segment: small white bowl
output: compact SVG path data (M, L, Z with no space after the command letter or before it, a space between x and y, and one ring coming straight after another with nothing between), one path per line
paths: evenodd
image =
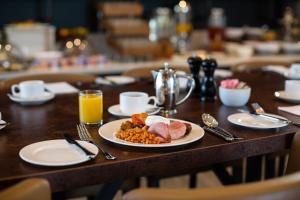
M255 48L258 53L263 54L275 54L279 53L279 52L281 48L281 46L279 42L260 42L256 44L255 43Z
M251 88L235 89L229 89L221 87L219 87L219 96L222 103L227 106L236 107L244 106L248 101L250 97L251 92Z
M226 27L225 34L227 39L235 40L239 40L243 37L244 33L244 32L243 28L229 27L227 29Z
M285 53L290 54L295 54L300 52L300 44L299 42L295 43L286 42L282 43L282 48Z

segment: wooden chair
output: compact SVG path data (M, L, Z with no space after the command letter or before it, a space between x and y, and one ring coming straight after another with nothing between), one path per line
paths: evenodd
M243 62L236 64L232 66L231 65L231 70L235 72L248 71L256 70L263 67L270 65L281 65L286 67L290 66L291 63L287 62L277 61L268 60L264 61L253 61Z
M300 153L300 131L298 131L295 135L293 139L293 142L290 150L288 162L287 168L286 170L286 174L289 174L294 173L298 171L300 171L300 161L299 157Z
M9 89L13 84L17 84L23 81L30 80L42 80L45 82L56 82L65 81L72 84L75 84L79 82L85 83L94 82L96 78L95 76L84 74L80 74L62 73L45 74L27 75L21 76L5 80L0 83L0 89L3 90Z
M276 178L261 182L256 182L248 184L241 184L221 187L217 187L200 189L154 189L146 188L134 190L124 195L123 200L148 200L152 199L159 200L217 200L221 199L224 200L228 199L233 200L244 200L248 199L255 200L272 200L279 200L283 199L288 200L298 200L300 196L300 161L299 157L300 153L300 131L297 132L294 137L289 156L289 159L287 169L287 175L279 178Z
M123 200L188 200L231 200L274 200L298 200L300 196L300 172L286 176L266 181L257 183L233 185L231 186L197 189L189 190L191 189L149 189L147 188L134 190L128 193L123 196Z
M51 200L51 192L49 182L43 179L33 178L32 179L28 179L21 182L2 191L0 191L0 199L5 200Z
M153 70L157 70L161 68L162 67L143 67L139 68L133 69L123 72L122 75L127 76L129 76L137 78L150 78L152 77L151 72ZM190 71L188 67L171 67L173 68L177 71L183 71L187 73L190 73Z

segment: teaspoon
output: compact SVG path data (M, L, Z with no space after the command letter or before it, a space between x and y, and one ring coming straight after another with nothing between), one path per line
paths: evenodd
M205 113L203 113L202 116L202 120L205 125L216 130L220 131L226 135L228 137L230 137L234 139L234 140L238 140L243 139L243 138L235 136L236 135L233 135L227 131L217 126L220 124L218 122L214 117L209 114Z

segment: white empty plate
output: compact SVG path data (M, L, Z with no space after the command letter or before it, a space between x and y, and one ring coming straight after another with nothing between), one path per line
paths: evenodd
M18 95L16 95L8 94L8 97L13 101L21 104L22 105L39 105L51 100L56 96L53 93L45 91L44 94L38 97L32 98L22 98Z
M120 105L118 104L116 105L111 106L108 108L108 112L113 115L121 117L125 117L132 116L122 112L120 108ZM149 116L150 115L156 114L160 112L160 108L155 107L154 105L148 104L146 110L147 108L146 112Z
M263 117L257 116L252 114L244 113L238 113L230 115L227 118L228 121L236 125L242 126L250 128L261 129L267 129L278 128L283 127L288 125L289 124L279 121L275 120L267 119ZM287 119L277 115L273 115L273 116L280 117L283 119Z
M278 91L274 93L275 97L277 97L279 99L292 103L300 103L300 98L295 96L291 96L285 93L287 92L284 91Z
M128 119L123 119L110 122L100 127L98 132L101 137L109 141L114 143L128 146L139 147L148 147L153 148L164 147L168 147L184 145L192 143L200 139L204 136L204 131L199 125L189 122L181 120L173 119L170 120L179 121L185 123L191 124L192 128L191 132L182 138L175 140L173 140L169 143L153 144L149 144L135 143L123 140L116 138L115 134L116 134L120 127L123 122L131 120L132 119L126 118Z
M80 149L74 145L70 144L64 139L59 139L57 140L50 140L34 143L24 147L20 150L19 155L21 159L29 163L38 165L49 166L65 166L77 164L85 162L91 159ZM98 148L94 145L90 143L83 141L76 141L81 145L92 152L96 155L98 154Z

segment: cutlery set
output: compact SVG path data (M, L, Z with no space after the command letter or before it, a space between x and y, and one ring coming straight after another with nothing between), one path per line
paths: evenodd
M104 150L99 144L97 144L90 134L85 126L86 125L80 124L77 126L78 135L82 141L85 141L95 145L102 153L107 160L115 160L117 157ZM96 155L92 152L81 145L69 134L65 133L64 136L65 140L70 144L76 145L77 147L81 149L84 154L90 159L92 159L96 157Z
M225 140L230 142L235 140L239 140L243 139L243 138L236 136L223 129L218 126L218 122L215 118L210 115L206 113L202 114L202 120L205 125L204 125L203 129L208 132L212 133L217 136ZM263 108L257 103L252 103L251 106L252 111L251 111L244 109L239 109L237 110L243 113L247 113L251 115L256 116L262 117L266 119L285 123L287 124L291 124L296 126L300 126L300 123L287 119L283 117L273 115L265 112Z
M206 113L203 113L202 116L202 120L205 125L203 128L204 130L214 134L219 137L220 137L226 141L230 141L229 142L236 140L240 140L243 139L243 138L236 136L223 129L218 126L218 122L215 118L210 115Z

